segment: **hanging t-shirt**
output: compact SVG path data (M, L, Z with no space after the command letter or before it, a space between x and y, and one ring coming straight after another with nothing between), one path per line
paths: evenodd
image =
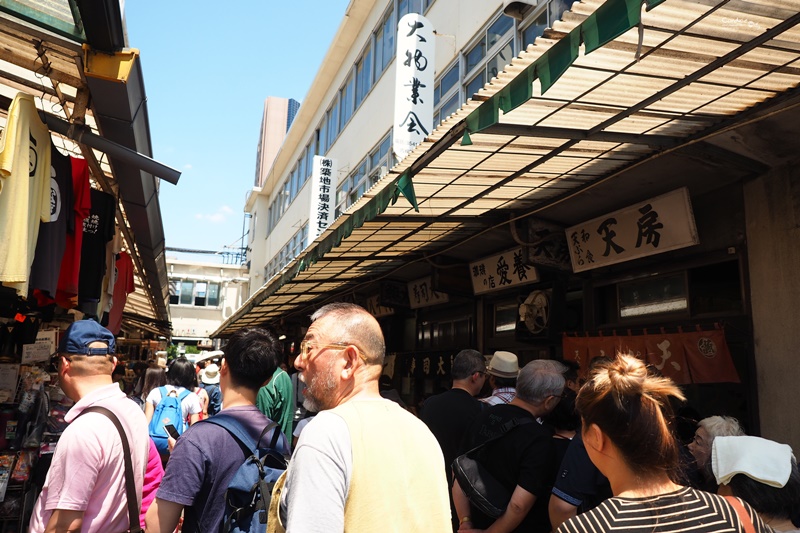
M27 297L30 267L33 260L40 222L50 221L50 135L46 126L40 119L32 96L24 93L18 93L9 107L7 125L0 138L0 235L4 235L0 242L0 282L15 289L18 295Z
M133 263L130 255L126 252L119 252L115 265L115 276L111 277L114 282L113 287L113 296L112 305L108 313L108 323L107 327L113 334L118 335L122 320L122 314L129 294L135 291L133 271Z
M91 210L89 215L83 222L83 240L81 250L81 256L79 280L79 302L99 302L101 296L102 282L106 268L106 245L114 237L115 229L115 221L116 201L113 196L92 188L91 193Z
M71 157L74 207L74 221L72 226L68 227L66 245L62 259L56 295L56 302L65 309L71 309L77 306L77 301L81 252L83 237L83 220L88 217L91 209L90 178L87 160Z
M73 195L72 168L69 155L62 155L51 141L50 200L50 222L40 222L39 234L36 246L34 260L31 268L30 287L41 291L52 297L55 296L59 275L60 268L66 245L67 231L70 225L74 226L75 217Z

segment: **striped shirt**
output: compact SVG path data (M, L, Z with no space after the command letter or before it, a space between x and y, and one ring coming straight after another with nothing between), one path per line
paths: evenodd
M626 498L616 497L608 499L592 510L568 520L558 528L557 533L592 533L618 531L633 533L663 533L688 531L694 533L728 532L741 533L745 531L734 509L723 497L683 486L679 491L652 497L640 498ZM773 531L765 525L748 504L743 503L754 525L756 533Z

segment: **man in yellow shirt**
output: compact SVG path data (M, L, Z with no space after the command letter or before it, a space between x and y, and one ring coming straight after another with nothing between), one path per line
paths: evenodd
M305 408L320 413L304 428L288 470L281 503L281 517L288 533L362 531L401 532L451 532L449 500L442 453L438 443L425 424L393 402L380 397L378 383L382 370L385 350L384 339L378 322L365 309L353 304L337 303L324 306L315 313L295 364L305 385Z

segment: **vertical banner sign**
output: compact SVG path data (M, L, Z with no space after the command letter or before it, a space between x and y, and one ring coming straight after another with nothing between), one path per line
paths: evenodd
M333 159L320 156L314 156L311 186L311 195L308 230L308 240L305 244L306 248L320 235L324 232L333 221L334 198L336 188L335 163Z
M432 24L424 17L415 13L409 13L401 18L398 24L396 70L394 120L393 135L393 149L398 159L402 160L412 149L429 135L433 128L434 75L435 65L435 42Z

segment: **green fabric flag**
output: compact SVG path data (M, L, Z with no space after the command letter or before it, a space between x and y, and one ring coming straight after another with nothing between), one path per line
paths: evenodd
M579 53L581 26L578 26L554 45L535 62L536 74L541 83L541 90L543 94L560 78L577 58Z
M397 189L409 202L412 205L416 212L419 212L419 209L411 177L405 172L397 181L395 185Z
M508 113L526 102L532 98L532 84L536 77L535 67L535 63L532 63L521 72L514 78L502 89L498 92L500 99L500 108L504 113Z
M607 0L581 24L580 28L585 46L585 54L591 53L639 24L641 17L641 10L642 0Z

